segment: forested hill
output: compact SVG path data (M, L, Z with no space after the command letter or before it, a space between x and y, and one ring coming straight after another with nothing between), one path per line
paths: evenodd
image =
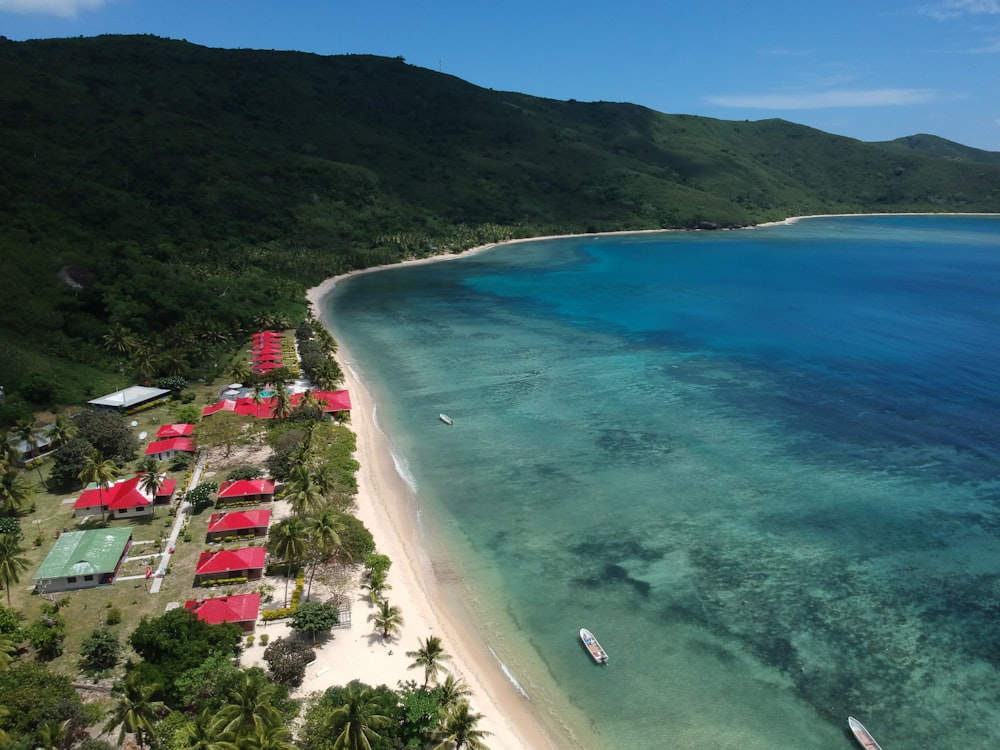
M0 281L0 382L10 390L40 370L59 380L55 399L71 398L115 364L99 343L111 323L124 325L197 375L212 346L224 347L269 313L300 315L303 288L347 269L504 238L554 232L744 225L798 214L870 211L1000 211L1000 159L928 136L878 144L863 143L779 120L734 122L659 113L632 104L563 102L486 89L391 58L215 49L149 36L104 37L14 42L0 38Z

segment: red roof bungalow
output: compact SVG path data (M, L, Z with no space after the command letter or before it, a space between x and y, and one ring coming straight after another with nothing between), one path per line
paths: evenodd
M106 488L90 488L85 490L74 504L74 516L80 517L108 515L115 518L153 516L154 498L139 487L142 475L138 475L130 479L118 482Z
M259 580L263 575L267 550L263 547L248 547L235 550L224 550L202 553L197 564L195 576L195 584L207 585L220 580L238 578L245 578L249 580Z
M275 485L274 481L270 479L254 479L250 480L231 480L221 483L218 492L218 505L263 503L272 501L274 497Z
M178 437L165 440L158 440L149 444L145 450L145 455L152 456L158 460L168 460L181 453L194 453L196 449L192 438Z
M253 633L260 608L261 595L256 593L196 600L190 600L185 603L185 609L192 612L200 619L209 624L234 623L238 625L247 633Z
M268 419L274 417L276 399L272 397L262 399L260 403L254 403L252 396L235 399L225 399L203 409L202 416L209 416L220 411L230 411L246 416ZM330 413L342 411L348 411L352 408L349 391L345 390L337 391L317 391L311 392L314 399L324 413ZM291 396L290 401L291 409L299 406L305 397L305 393L296 393Z
M192 437L195 426L194 424L170 424L163 425L158 429L156 436L158 440L185 437Z
M245 537L249 536L260 537L266 536L270 521L271 510L247 510L245 511L234 511L217 513L212 515L209 521L207 535L207 541L211 542L224 540L228 537Z

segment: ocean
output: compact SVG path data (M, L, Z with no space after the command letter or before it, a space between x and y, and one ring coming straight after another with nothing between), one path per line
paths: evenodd
M497 658L547 722L563 724L586 747L682 749L851 748L846 716L859 717L886 748L1000 748L1000 216L871 216L816 218L744 231L652 233L579 237L516 243L444 263L405 266L347 279L324 301L335 332L377 402L378 422L390 437L398 465L418 494L416 517ZM611 656L608 666L595 666L578 641L580 627L592 629Z

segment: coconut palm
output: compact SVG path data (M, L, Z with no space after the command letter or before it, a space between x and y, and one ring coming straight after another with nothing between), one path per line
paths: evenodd
M431 679L435 679L439 673L448 671L441 663L450 659L450 655L445 652L441 640L436 636L430 635L421 645L419 650L407 652L406 656L415 660L407 669L422 667L425 673L425 681L422 688L426 689Z
M368 621L373 622L375 631L381 631L383 640L388 639L391 633L396 633L400 632L404 621L400 608L396 606L391 606L388 600L384 600L379 603L379 607L377 611L369 615Z
M471 689L460 679L456 679L452 674L448 674L438 688L438 704L442 711L446 711L458 705L461 700L466 699L471 695Z
M307 466L299 464L292 469L282 496L288 500L295 515L301 517L318 510L322 507L325 497L313 474Z
M274 393L273 409L272 416L279 419L286 419L291 412L291 398L283 385L279 384Z
M14 436L24 442L28 449L28 458L33 458L37 457L39 447L44 436L43 432L35 421L33 417L25 417L17 421L13 432ZM36 466L41 484L45 487L45 481L41 471L40 463L36 463Z
M29 558L24 556L25 548L20 544L19 535L14 533L0 534L0 582L6 590L8 607L11 606L10 590L12 584L19 583L21 573L27 571L31 564Z
M141 463L138 468L138 472L142 475L138 485L141 490L154 500L165 480L165 475L160 470L159 462L150 456Z
M292 741L292 733L288 728L282 725L278 725L261 729L240 738L238 746L240 750L297 750L297 746Z
M22 459L22 454L14 444L14 436L6 432L0 433L0 460L11 466L16 466Z
M121 355L127 358L130 357L137 347L137 341L136 334L126 327L118 323L114 323L103 336L102 339L106 349L113 354Z
M223 738L222 729L226 723L218 715L209 709L205 709L199 715L197 719L186 722L178 729L177 738L187 750L240 750L238 745Z
M472 711L468 702L463 699L453 708L445 713L439 726L434 730L433 735L438 744L434 746L434 750L459 750L464 747L473 750L487 750L487 746L482 739L492 733L477 728L478 722L482 719L483 715Z
M103 500L103 491L109 487L119 474L119 470L116 464L110 459L104 459L101 453L96 448L92 455L87 458L84 465L78 476L85 485L92 482L98 485L102 517L102 522L105 521L105 506Z
M387 590L392 588L387 581L387 571L383 569L377 569L370 571L367 582L362 584L362 587L367 588L370 593L370 599L373 604L377 602L382 593Z
M18 645L8 634L0 634L0 673L6 671L13 659L12 654L17 651Z
M333 746L334 750L371 750L373 740L382 739L376 730L390 725L390 718L378 713L378 705L375 693L369 688L359 688L354 685L349 685L345 697L345 704L333 710L330 715L331 731L337 735Z
M76 435L77 430L75 424L66 416L61 414L56 416L51 426L50 436L54 444L63 445Z
M278 523L270 529L267 546L270 552L286 564L285 607L288 601L288 581L306 555L309 547L309 530L304 520L295 515Z
M272 704L275 697L277 688L260 673L244 673L242 681L230 692L227 703L218 713L220 721L224 723L221 728L222 734L242 745L242 738L253 736L281 725L282 718L280 713Z
M311 595L311 585L317 568L320 562L326 562L340 549L342 544L340 534L344 529L344 524L341 515L331 510L325 510L314 516L309 517L306 523L315 552L309 580L308 595Z
M59 750L66 745L69 738L72 720L68 719L61 722L51 719L40 724L36 730L36 745L35 750Z
M119 726L118 742L121 743L126 733L133 733L140 748L144 747L147 736L154 734L156 722L159 716L167 710L165 703L153 699L160 693L161 687L158 683L143 683L137 672L131 672L125 681L116 683L112 690L112 694L116 699L111 715L104 727L106 733Z
M0 515L15 515L25 507L34 494L32 488L15 465L8 460L0 460Z

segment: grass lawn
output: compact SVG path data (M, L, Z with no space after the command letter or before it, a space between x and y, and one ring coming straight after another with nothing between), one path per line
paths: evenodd
M194 586L194 572L198 556L210 546L204 541L212 509L187 517L185 531L179 536L169 566L158 593L149 593L152 579L120 580L123 576L144 575L147 564L156 567L160 559L134 559L164 551L175 520L176 499L172 506L157 506L153 517L108 520L109 527L133 526L133 545L114 585L52 594L44 598L33 593L33 577L52 547L58 533L83 529L73 513L73 504L80 493L51 493L41 483L51 469L51 460L41 464L41 478L34 468L25 477L36 484L32 509L20 519L30 566L10 591L11 605L25 616L25 625L38 621L47 599L60 601L60 615L65 625L62 655L48 664L53 670L74 678L79 676L78 657L83 641L93 631L107 623L110 612L120 616L120 622L110 626L123 644L143 617L163 614L170 603L184 604L188 599L264 590L265 597L276 579L248 583L241 587L228 586L204 588ZM127 417L137 436L145 432L137 461L142 459L142 450L155 435L159 425L177 422L175 415L180 405L167 404ZM195 405L202 406L216 400L220 384L196 386ZM178 493L188 489L190 470L168 472L168 476L178 480ZM224 479L227 466L212 466L202 481ZM99 521L87 523L89 528L99 525ZM121 476L130 476L131 465Z

